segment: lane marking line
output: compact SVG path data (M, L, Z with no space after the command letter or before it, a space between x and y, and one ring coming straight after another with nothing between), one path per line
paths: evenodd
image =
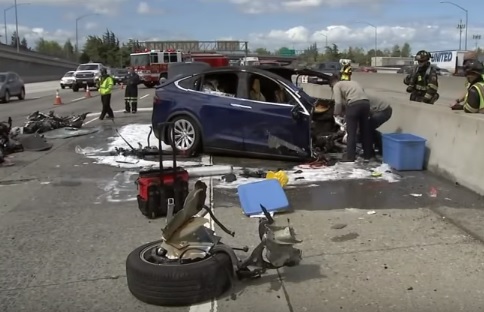
M99 114L100 116L101 112L97 112L93 113L88 113L86 117L90 117L97 116L94 118L84 122L83 125L86 125L91 123L99 119ZM154 109L150 107L148 108L138 108L138 111L151 111ZM115 110L112 112L117 113L121 113L125 111L123 110Z
M74 102L82 100L86 98L87 97L79 97L81 98L77 98L70 101L70 102Z
M149 96L149 94L145 94L147 95L143 95L143 96L138 99L141 100Z

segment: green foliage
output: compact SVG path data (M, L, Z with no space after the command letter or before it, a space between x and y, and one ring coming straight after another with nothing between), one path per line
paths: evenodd
M126 43L120 44L120 42L116 35L111 31L107 30L102 37L94 36L88 36L81 55L80 56L80 62L86 62L90 61L99 62L112 67L123 67L129 65L129 57L133 50L141 47L139 41L130 40Z
M16 47L17 45L17 41L19 41L19 49L24 50L30 50L28 46L28 44L26 38L22 38L20 41L20 39L16 32L14 32L11 37L11 46Z
M361 65L371 65L371 58L376 56L381 57L411 57L411 47L409 43L406 42L402 45L396 45L390 49L386 48L382 50L378 49L375 54L374 48L367 51L360 47L349 47L348 49L341 51L337 45L333 44L324 48L324 49L318 48L316 43L312 44L307 48L302 51L299 51L298 55L302 61L310 64L318 62L329 61L337 61L340 59L351 59L352 61ZM274 52L275 55L285 54L283 52L289 49L286 47L282 47ZM266 51L260 48L255 50L256 54L260 51ZM267 54L259 54L263 56Z
M259 55L271 55L271 52L264 48L259 48L254 51L254 52L258 54Z

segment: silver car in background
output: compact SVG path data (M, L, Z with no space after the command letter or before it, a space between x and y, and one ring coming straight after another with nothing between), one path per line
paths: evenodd
M14 72L0 72L0 98L2 102L6 103L10 102L12 96L16 97L20 100L25 100L25 86L24 82L18 74Z
M74 76L75 71L69 71L61 78L60 83L61 88L64 89L67 87L72 88L72 87L76 80Z

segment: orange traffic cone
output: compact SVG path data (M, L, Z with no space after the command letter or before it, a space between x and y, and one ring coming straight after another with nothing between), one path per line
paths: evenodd
M90 88L88 88L90 87L86 88L85 97L86 98L90 98L91 97Z
M58 90L56 90L56 95L54 103L54 105L61 105L63 104L60 96Z

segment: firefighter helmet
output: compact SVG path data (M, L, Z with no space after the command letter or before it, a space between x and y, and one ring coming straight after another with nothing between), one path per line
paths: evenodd
M430 53L424 50L419 50L421 51L418 51L415 57L415 60L419 62L426 62L430 61L431 57Z
M482 74L484 70L484 66L483 65L480 61L476 60L468 60L464 68L466 73L466 74L471 73L473 73Z

